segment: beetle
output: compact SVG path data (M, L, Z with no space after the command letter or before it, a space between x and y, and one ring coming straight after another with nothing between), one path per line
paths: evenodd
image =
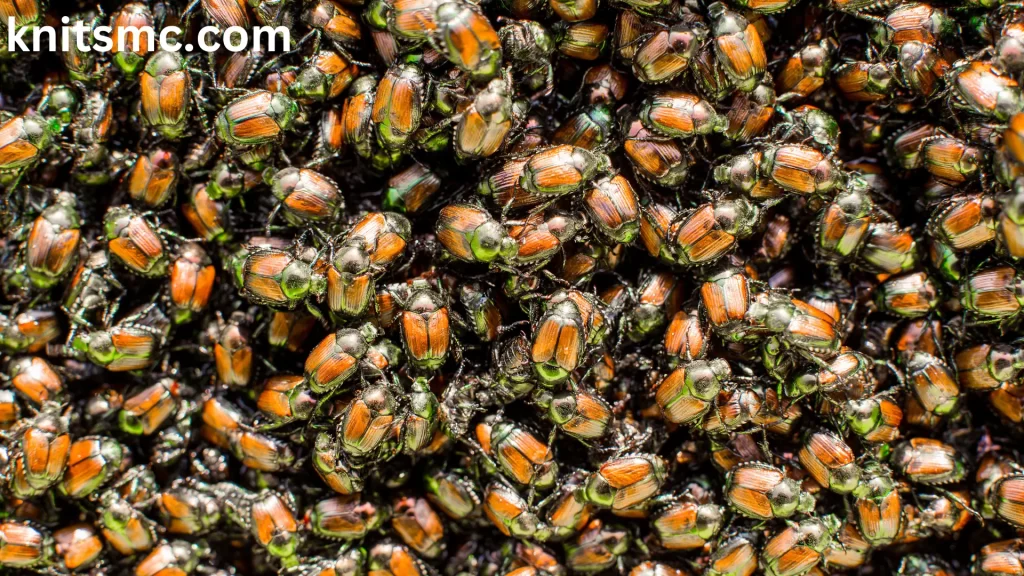
M724 381L729 380L732 374L729 364L720 357L709 361L697 360L677 368L666 376L655 391L655 399L665 418L671 423L686 424L698 421L711 409Z
M495 481L490 483L484 491L483 508L488 519L505 535L531 539L542 542L551 537L551 530L530 507L528 503L512 488L504 484Z
M913 482L930 485L951 483L960 480L966 473L966 467L962 458L953 447L940 441L926 438L912 438L897 445L893 449L891 461L896 470Z
M615 565L618 559L627 552L631 541L630 534L624 527L617 525L606 525L599 519L592 519L575 539L566 545L566 564L573 572L597 572L605 570Z
M178 411L181 392L181 385L176 379L165 377L133 394L126 397L118 416L119 427L124 432L135 435L151 435Z
M25 356L18 358L12 358L7 365L6 375L11 385L20 396L31 403L35 408L40 408L51 402L64 403L66 391L64 379L49 362L39 356Z
M887 443L896 440L899 436L899 426L903 418L903 411L895 400L889 395L884 393L861 399L851 399L843 408L847 423L852 431L865 441L871 443Z
M669 27L656 30L637 45L632 61L632 72L643 83L656 84L668 82L686 72L700 45L709 32L702 26L695 26L682 22Z
M285 374L280 374L269 377L264 383L256 401L257 409L268 422L260 428L273 428L285 425L295 421L308 420L316 407L317 399L312 393L309 385L303 376Z
M149 278L164 276L168 270L170 259L164 237L170 233L158 225L150 222L141 214L126 206L118 206L109 208L103 218L103 227L107 243L108 259L123 266L133 273Z
M81 355L95 364L113 372L131 371L145 369L156 362L170 334L171 322L164 313L155 304L140 308L108 327L101 329L73 330L69 337L71 355Z
M279 559L285 566L297 564L296 552L303 538L299 530L301 525L295 518L292 505L287 497L267 488L255 494L228 483L222 483L217 485L223 496L225 508L228 512L228 518L250 532L256 542L272 556Z
M268 224L273 221L278 209L283 211L286 220L291 226L300 227L312 225L329 226L337 220L345 205L341 191L333 180L313 170L306 168L287 167L273 174L268 181L272 193L279 203L268 219Z
M45 567L53 561L56 554L53 536L49 532L26 523L11 521L5 521L0 524L0 565L16 570L23 569L29 569L40 566Z
M98 524L105 539L113 548L122 554L129 555L149 551L156 545L156 535L155 524L116 492L108 490L102 493L98 510Z
M742 515L763 520L775 518L786 518L800 511L811 511L814 506L814 498L808 493L802 490L798 482L786 476L782 470L762 463L754 462L746 462L733 467L726 476L725 497L730 506Z
M219 112L215 121L215 133L220 141L232 149L248 149L275 142L287 131L291 129L299 113L298 104L287 95L261 90L255 90L232 101Z
M360 472L352 466L347 457L340 447L340 442L327 433L319 433L314 441L312 459L313 467L324 482L329 487L337 493L345 495L354 494L362 491L364 484L363 478Z
M345 328L327 336L312 350L305 361L304 374L313 392L317 394L333 391L357 372L359 362L366 356L371 342L376 339L377 329L370 324L365 324L358 329Z
M767 540L761 554L761 565L769 576L794 576L804 573L823 561L823 554L838 531L839 521L833 516L828 516L823 519L813 517L805 519L774 534Z
M623 510L641 503L657 495L666 479L666 464L658 455L638 453L612 457L606 461L587 478L583 494L586 500L601 508L610 508L614 511Z
M762 40L756 27L740 14L730 10L722 3L718 2L708 5L708 13L712 20L711 32L714 37L714 46L717 59L722 68L739 90L749 93L757 86L766 70L767 62Z
M27 273L34 286L43 289L48 289L62 280L77 263L79 246L81 237L81 220L76 206L77 200L73 194L63 192L58 194L53 204L45 209L35 220L25 244Z
M203 535L215 527L221 518L222 508L220 501L216 499L214 489L206 484L176 480L169 488L157 494L155 500L156 509L162 525L170 534L183 535Z
M1011 266L996 266L977 270L965 276L960 284L961 304L969 311L989 322L1007 321L1015 319L1019 314L1024 302L1024 278Z
M695 493L688 490L681 495L670 495L666 497L658 497L653 504L651 525L660 546L668 550L690 550L702 548L716 536L724 526L725 508L717 504L706 494Z
M434 469L425 473L423 479L426 498L436 507L454 520L462 520L479 514L482 502L479 489L471 477L458 470L450 470Z
M167 572L180 571L186 574L190 573L198 566L200 562L210 551L209 546L204 542L192 543L181 540L174 540L157 546L144 558L136 565L134 572L137 576L158 576Z
M18 423L14 430L17 441L12 447L10 456L12 469L8 477L8 486L13 494L22 498L33 497L41 494L61 480L66 468L70 452L71 442L66 418L49 410L45 410L34 417Z
M191 74L182 56L177 52L160 50L150 55L139 77L142 118L147 125L169 140L177 140L184 136L190 116L190 106L193 99Z
M332 50L321 50L309 59L300 70L295 80L287 88L288 95L300 102L306 103L316 101L321 102L336 98L342 94L359 74L359 67L344 55Z
M180 162L176 154L164 148L158 148L138 157L126 176L124 180L128 193L132 200L147 208L156 208L173 199L180 177Z
M272 307L276 309L295 310L302 303L315 318L322 318L322 314L310 299L320 299L326 291L327 280L323 273L313 267L319 256L311 249L296 245L289 249L257 245L250 249L242 261L240 279L242 295L253 303Z
M1013 114L1021 111L1024 104L1018 83L989 62L977 60L961 60L953 64L946 75L947 82L952 88L950 99L953 106L978 114L989 116L1002 121L1008 120Z
M66 569L70 571L87 568L100 559L104 551L103 541L95 527L88 523L75 523L59 528L53 532L54 550Z
M181 206L182 213L193 229L203 240L219 243L225 243L231 238L230 225L230 214L226 202L214 200L210 195L210 186L202 184L197 184L190 190L188 202Z
M199 244L190 242L181 247L170 266L169 273L169 315L175 324L187 323L206 308L213 290L216 275L216 271L207 253Z
M100 436L85 436L70 445L68 463L62 482L58 486L60 493L71 498L84 498L95 492L127 469L131 463L131 455L127 448L112 438Z
M306 511L303 522L315 535L332 540L357 540L380 528L390 515L390 508L377 506L372 502L355 495L336 496L318 501L313 507Z
M425 498L406 496L397 496L392 503L391 527L406 544L421 555L430 558L436 558L445 548L444 539L445 531L443 522Z

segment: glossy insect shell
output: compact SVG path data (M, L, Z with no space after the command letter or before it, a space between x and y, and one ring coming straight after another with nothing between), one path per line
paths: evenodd
M782 470L757 462L740 463L731 469L726 478L726 501L742 515L763 520L789 517L805 505L800 501L805 498L797 482L786 477Z
M44 413L31 421L21 434L18 444L19 450L12 453L13 469L8 481L12 493L18 497L25 498L39 495L60 480L65 471L70 452L71 440L64 422L55 416Z
M710 361L698 360L677 368L673 371L659 384L655 394L655 399L666 420L678 424L689 424L702 418L710 409L721 388L721 381L731 377L731 369L723 359L715 359Z
M483 507L485 514L498 530L507 536L514 536L520 538L530 538L537 541L544 541L550 537L550 529L530 510L526 501L513 489L503 484L493 481L486 489L484 495Z
M441 209L435 229L438 240L451 255L461 260L472 262L490 262L496 259L511 259L518 249L515 243L497 221L485 209L469 204L450 204Z
M638 46L632 59L632 69L634 74L641 82L657 84L671 81L687 71L690 62L707 33L706 28L692 28L687 24L681 23L668 28L656 31Z
M899 316L909 318L919 318L925 316L939 304L939 295L937 286L928 274L924 272L916 272L892 277L886 280L878 289L876 293L876 302L880 310Z
M670 501L667 505L656 508L653 513L651 522L652 530L657 534L658 542L666 550L694 550L701 549L718 534L724 524L725 508L713 503L699 503L695 498L685 496L675 501Z
M664 461L658 456L646 454L634 454L611 458L604 462L587 480L584 490L584 497L590 502L601 508L610 508L614 511L620 511L639 504L658 494L664 482L666 474Z
M998 389L1002 384L1013 381L1024 367L1024 350L1005 344L989 344L985 343L967 347L957 353L954 360L958 382L961 386L970 391L984 391Z
M159 51L149 57L145 67L139 78L142 117L146 123L164 137L170 140L177 140L183 136L187 128L193 94L191 76L179 52Z
M681 144L672 139L656 136L644 127L640 121L637 119L629 123L623 144L623 149L638 175L643 178L667 188L677 188L684 183L693 158Z
M231 235L228 229L229 224L228 220L229 216L226 203L217 201L210 197L207 185L199 184L192 188L189 197L189 201L181 206L182 213L197 235L210 242L223 243L230 239Z
M282 425L298 420L305 420L310 417L317 403L317 399L312 393L304 377L296 375L279 374L270 377L264 382L263 387L256 401L258 410L276 426Z
M348 406L338 429L341 437L341 446L347 452L355 456L366 456L378 448L394 422L397 409L396 400L390 391L380 385L364 389L354 401Z
M821 152L809 146L798 144L770 148L765 154L761 164L761 171L777 185L790 192L801 195L826 194L840 185L841 177L839 169Z
M861 469L856 463L853 451L841 438L827 431L819 430L809 435L799 452L799 459L804 468L820 485L837 493L844 494L851 492L856 488L861 476Z
M435 506L452 519L461 520L478 513L481 505L481 499L478 488L471 478L457 471L447 471L439 469L427 473L424 477L425 491L427 499Z
M966 109L974 113L990 116L996 119L1005 121L1024 107L1018 83L1010 77L1004 74L991 63L978 60L973 60L953 68L949 74L952 78L950 82L956 97L952 99L955 106Z
M405 305L399 317L402 339L406 353L413 364L423 370L435 370L441 367L447 359L451 339L449 323L449 312L447 304L436 290L417 290Z
M302 11L302 21L309 26L322 31L324 36L333 41L346 45L357 44L362 37L359 19L357 15L334 0L317 0L308 7L304 7Z
M553 304L540 319L534 331L530 357L537 375L545 385L554 385L566 380L571 372L576 369L582 357L588 338L587 329L580 310L574 301L566 299Z
M368 350L368 343L362 333L355 329L342 329L327 336L310 352L305 362L304 375L309 382L312 391L317 394L333 390L343 383L356 372L358 363Z
M164 149L156 149L138 158L129 173L126 180L129 194L134 201L147 208L154 208L162 205L174 197L179 178L179 159L174 153Z
M677 138L686 138L701 135L707 135L716 131L722 131L725 127L725 118L718 115L712 104L695 95L677 91L662 91L644 101L641 106L640 119L646 128L665 136Z
M414 132L418 129L421 121L426 93L426 80L423 70L416 64L394 64L381 79L378 84L371 114L371 119L376 128L378 143L388 150L402 150Z
M701 309L709 321L713 330L720 335L729 340L738 341L745 338L745 333L736 329L745 321L747 311L751 303L751 292L749 284L749 279L743 272L732 269L727 269L702 284L700 292Z
M29 278L36 287L45 289L54 286L73 268L78 259L78 251L81 235L80 229L81 221L75 205L75 198L69 194L62 194L55 204L45 209L35 220L25 244Z
M547 196L558 196L578 192L598 175L608 169L609 163L607 156L583 148L566 145L559 145L539 152L532 155L523 168L519 184L525 190L535 194Z
M180 384L172 378L162 378L157 382L125 398L122 408L118 415L120 429L128 434L139 435L150 435L159 429L178 410L178 401L180 390Z
M566 545L566 563L571 571L583 573L604 571L614 565L619 557L627 552L630 542L630 536L626 529L620 526L605 526L601 520L595 519L588 524L575 540Z
M156 498L156 507L162 524L170 534L191 535L203 535L216 526L221 517L221 505L213 495L201 490L186 486L176 486L158 494Z
M71 498L82 498L91 494L129 467L131 463L131 457L126 447L111 438L99 436L93 436L77 439L70 447L67 470L66 468L63 480L58 486L61 493Z
M156 543L157 538L154 523L133 506L113 491L105 491L101 497L98 524L105 539L114 549L124 555L131 555L151 550Z
M757 541L754 535L745 535L741 534L728 539L721 543L715 550L709 558L710 562L706 570L707 576L751 576L758 570L758 556Z
M104 228L107 240L107 250L111 259L128 268L132 272L148 278L164 276L167 272L169 260L164 242L151 224L142 216L126 207L115 207L108 210L104 218Z
M104 551L103 541L97 531L90 523L75 523L58 529L53 532L54 549L66 569L72 571L88 567L99 559Z
M429 37L434 47L456 66L469 74L470 78L477 82L485 82L497 75L501 67L502 57L502 49L500 40L489 19L472 4L455 2L440 3L435 13L437 27Z
M648 253L668 262L685 266L691 266L709 263L725 255L735 245L736 237L723 229L716 217L715 204L707 203L682 216L677 216L672 209L661 205L650 205L641 211L640 230L640 238Z
M317 536L333 540L356 540L364 537L381 526L388 516L389 512L387 508L381 508L369 501L363 499L356 495L336 496L318 501L306 514L305 522Z
M253 147L276 142L283 132L290 130L299 113L298 104L286 95L262 90L258 90L232 101L217 115L215 125L217 138L230 147Z
M276 172L269 181L272 193L281 203L285 217L293 226L306 226L312 223L335 223L346 204L340 190L333 180L315 171L305 168L288 167Z
M889 97L896 83L894 67L886 63L879 63L858 61L839 66L834 73L836 87L845 99L854 102L874 102L884 100Z
M747 92L752 91L761 80L767 66L767 59L761 37L756 27L740 14L727 9L720 3L716 3L714 9L708 8L713 20L712 25L715 53L720 64L725 72L740 90Z
M199 314L206 308L214 286L216 271L207 253L197 243L189 243L182 247L170 268L170 296L171 306L169 311L173 321L178 324L190 321L195 314Z
M961 457L953 447L940 441L926 438L913 438L896 445L893 450L891 462L895 468L912 482L931 485L955 482L963 478L966 473L966 467Z
M63 377L44 358L34 356L11 359L6 371L10 384L19 395L37 408L41 408L46 402L64 402L65 388Z
M441 189L442 181L440 177L428 167L418 163L414 163L389 178L388 185L382 204L383 209L412 214L419 212L436 194Z
M0 523L0 565L17 570L30 568L42 564L52 562L55 552L53 538L49 533L26 523L8 521Z
M998 266L976 271L965 277L961 285L961 302L965 308L980 316L1002 318L1017 316L1024 302L1024 281L1013 267L1005 266Z
M336 98L342 94L359 74L359 68L345 57L333 51L324 50L315 55L300 71L295 81L288 86L287 91L289 96L298 100L306 102L315 101L324 101Z
M833 537L827 524L818 518L809 518L796 525L785 528L767 540L761 554L761 563L768 576L795 576L805 573L823 561L824 551L832 541Z
M553 398L549 410L549 416L561 430L571 436L585 440L589 440L602 437L606 432L613 419L613 415L610 407L605 400L596 394L584 391L564 394Z
M499 466L513 480L521 484L535 486L539 489L551 488L557 479L558 466L554 459L553 450L537 438L534 434L511 421L501 420L492 426L489 441L489 445Z
M862 244L856 259L858 264L868 269L889 274L897 274L911 269L917 264L917 247L915 238L908 229L901 229L894 223L874 222L868 226L867 235Z
M285 500L274 491L263 491L251 505L249 522L251 532L257 542L264 547L273 556L280 558L288 558L294 555L301 541L298 524L291 509Z
M1022 555L1024 547L1024 539L1016 538L992 543L982 547L974 557L973 574L980 576L1019 576L1024 574L1024 559Z
M255 303L291 310L294 309L311 293L317 294L322 292L325 281L323 277L313 272L308 263L300 260L288 251L275 248L256 248L245 258L242 273L242 294Z
M445 533L443 521L432 508L427 500L423 498L404 496L395 498L393 502L393 513L391 519L391 525L394 530L407 545L421 555L430 558L436 558L444 549L444 539Z

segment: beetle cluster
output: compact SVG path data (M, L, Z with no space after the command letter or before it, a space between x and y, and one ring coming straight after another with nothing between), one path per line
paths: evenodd
M54 55L0 47L0 369L0 569L55 574L372 576L628 574L632 576L792 576L849 573L1024 575L1024 469L1017 442L1024 417L1024 149L1024 13L1017 4L986 0L931 4L896 0L521 0L151 0L132 2L0 0L1 37L59 23L84 27L88 39L109 25L116 49L104 54L73 42ZM176 25L190 44L204 25L224 31L258 25L288 29L288 46L205 53L147 47L149 36Z

